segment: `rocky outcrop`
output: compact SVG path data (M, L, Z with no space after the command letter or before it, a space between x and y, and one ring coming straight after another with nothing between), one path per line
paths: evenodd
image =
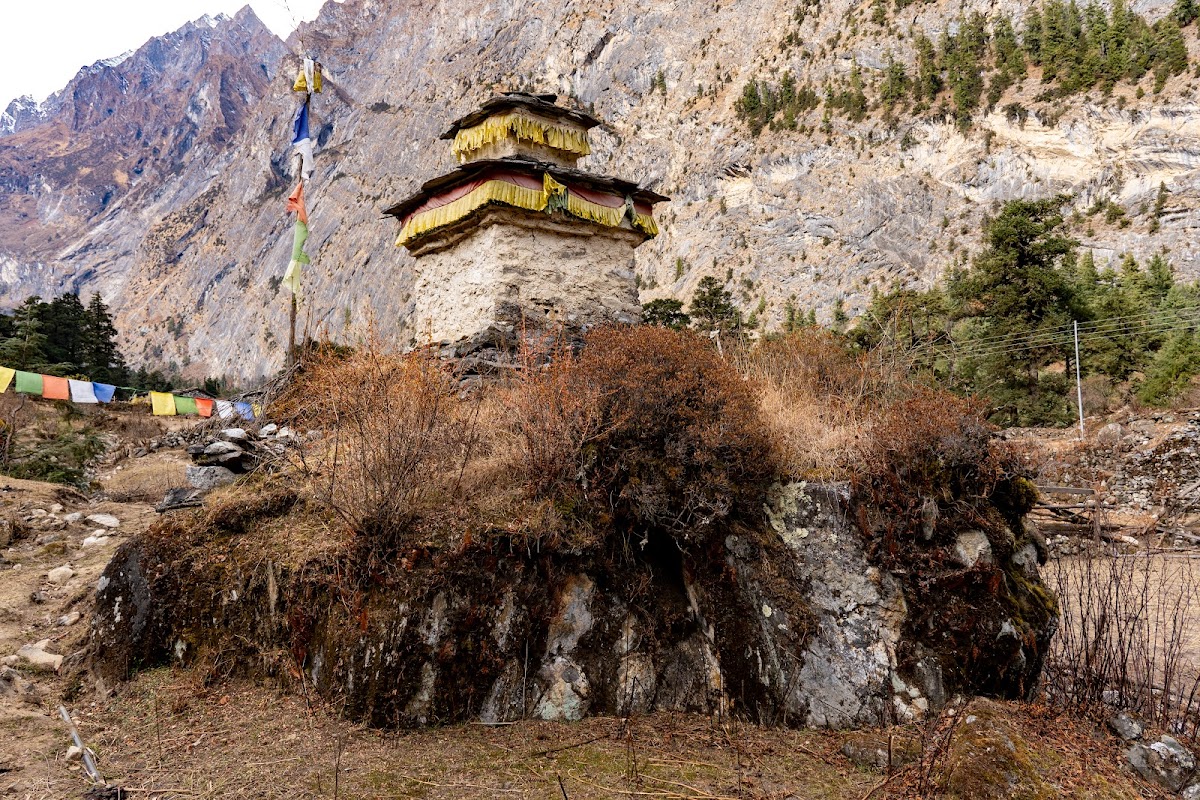
M176 527L124 545L99 581L90 660L94 674L109 682L127 677L132 670L170 661L201 662L216 649L249 671L294 674L326 696L339 698L349 713L377 725L414 725L476 719L493 722L531 716L554 720L662 709L743 714L770 723L849 727L916 719L958 690L1013 696L1041 667L1036 647L1052 630L1052 614L1018 620L996 615L997 600L971 590L952 609L929 608L915 578L895 575L875 564L847 487L794 484L774 491L763 530L737 528L700 553L681 549L670 536L650 535L639 545L605 553L532 552L500 542L446 552L415 550L403 557L404 577L352 592L328 560L284 567L256 540L238 542L262 518L284 514L298 502L293 493L260 496L204 524ZM977 652L996 661L972 680L961 679L967 657L940 651L928 636L966 606L978 609L969 631L956 616L956 637L971 637ZM1013 646L1004 638L1009 628L1022 640ZM215 548L222 558L202 557Z

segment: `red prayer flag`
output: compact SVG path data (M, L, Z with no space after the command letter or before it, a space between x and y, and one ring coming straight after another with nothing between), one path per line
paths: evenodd
M287 199L287 204L286 208L287 212L297 212L299 220L307 225L308 223L308 217L304 201L304 186L303 182L299 182L291 194Z
M67 378L47 376L43 376L43 397L47 399L66 400L70 400L69 386L69 382Z
M214 404L214 401L210 399L199 398L195 398L198 414L202 417L208 418L212 416Z

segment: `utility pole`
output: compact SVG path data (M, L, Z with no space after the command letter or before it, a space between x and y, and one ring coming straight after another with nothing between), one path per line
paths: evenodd
M1077 320L1073 320L1074 343L1075 357L1075 367L1077 390L1077 401L1079 420L1079 428L1081 439L1086 438L1084 422L1084 412L1082 402L1082 394L1080 364L1078 324Z

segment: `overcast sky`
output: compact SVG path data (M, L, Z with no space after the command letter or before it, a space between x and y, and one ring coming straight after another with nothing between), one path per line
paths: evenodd
M324 0L0 0L4 7L3 20L0 24L0 112L13 98L28 94L39 100L60 89L84 66L137 48L151 38L177 29L190 20L220 13L232 15L248 3L263 22L282 38L286 38L299 22L314 19Z

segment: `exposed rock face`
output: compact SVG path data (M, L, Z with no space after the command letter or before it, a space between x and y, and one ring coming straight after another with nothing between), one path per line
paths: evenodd
M702 275L734 273L732 287L747 310L766 300L765 320L777 328L790 295L800 307L825 307L842 295L850 312L863 308L874 286L928 281L977 244L981 220L996 201L1074 190L1078 209L1113 195L1133 220L1127 229L1095 219L1074 233L1101 259L1126 250L1143 258L1165 246L1185 275L1199 275L1200 113L1184 76L1140 100L1124 85L1104 103L1079 97L1055 101L1061 119L1033 113L1023 124L998 112L981 118L966 136L950 124L901 116L894 131L875 112L859 124L834 114L831 137L819 132L823 108L800 115L797 131L766 131L756 139L736 119L735 104L747 80L793 73L800 84L844 77L857 60L868 83L880 76L887 50L910 62L912 43L862 21L859 36L848 35L847 15L870 13L846 0L823 3L795 31L801 44L788 48L779 43L795 26L792 0L742 0L715 5L694 0L659 6L579 2L402 4L351 0L330 4L302 31L304 43L326 64L329 88L315 99L316 171L308 200L313 219L301 325L337 337L372 313L382 333L414 338L411 257L393 247L394 223L379 218L382 205L454 164L438 135L448 122L499 89L533 85L589 105L612 126L593 135L594 153L580 165L591 171L633 176L674 198L660 218L663 234L636 252L643 301L669 294L688 300ZM295 58L283 59L279 43L254 32L243 11L239 56L213 57L231 23L180 33L184 44L209 37L208 60L178 58L167 37L116 66L96 66L42 108L20 101L8 110L15 133L0 139L0 271L6 303L71 286L106 294L134 360L186 365L195 376L228 371L250 379L282 364L288 304L276 289L291 250L285 213ZM964 12L1001 10L1020 17L1025 5L975 1L906 7L894 27L923 29L934 41ZM1042 89L1035 74L1000 100L1028 105ZM1161 181L1169 191L1159 230L1150 234L1148 214ZM76 123L106 131L121 121L120 136L76 135ZM1134 7L1155 20L1172 4L1153 0ZM162 68L133 71L153 55ZM652 88L660 71L666 91Z
M924 649L910 607L922 612L921 620L939 617L912 587L871 563L846 486L781 486L770 505L766 530L731 530L720 545L695 553L680 551L673 540L654 537L625 555L531 554L504 545L428 557L428 563L413 562L401 582L373 588L349 607L327 563L285 572L252 545L244 562L227 529L180 536L178 531L123 545L99 583L91 665L104 680L123 679L131 670L175 659L189 661L220 645L249 670L281 670L280 653L289 650L310 684L326 695L343 699L349 713L378 725L415 725L477 718L494 722L530 716L556 720L657 709L741 713L772 723L849 727L915 718L943 703L948 692L981 689L1012 696L1024 682L1005 677L1020 669L1026 679L1041 666L1034 652L996 650L993 620L977 617L972 632L982 653L1005 660L973 683L961 679L956 656ZM229 559L191 558L208 546L218 546ZM986 602L968 594L963 602L990 612ZM1047 634L1045 618L1029 640ZM904 658L915 650L926 653L925 661ZM264 500L272 514L287 506Z

